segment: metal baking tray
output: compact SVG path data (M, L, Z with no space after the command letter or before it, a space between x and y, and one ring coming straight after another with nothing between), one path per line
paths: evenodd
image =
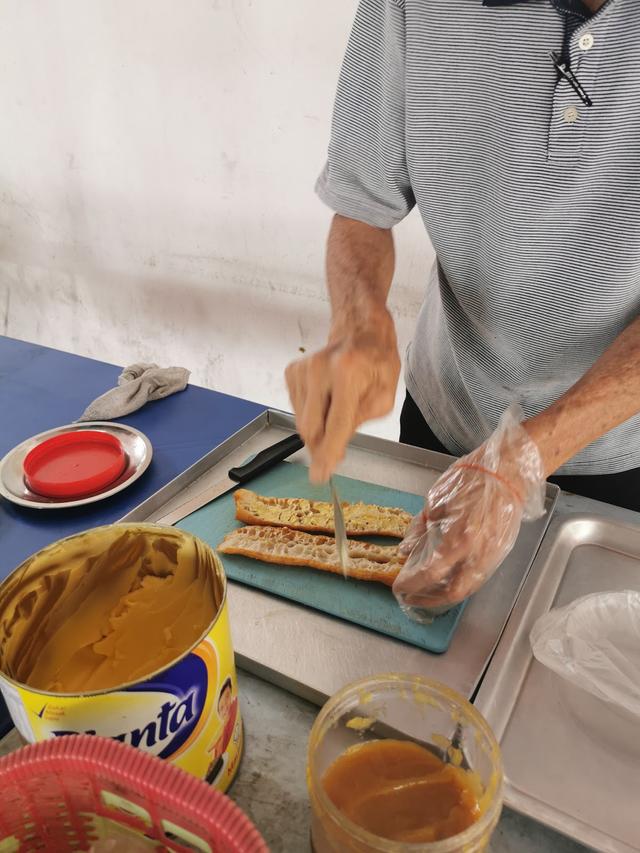
M573 515L552 522L477 695L475 705L487 719L501 744L506 770L506 804L591 847L609 853L628 853L640 850L640 720L574 686L539 663L533 656L528 635L539 616L589 593L630 589L640 590L640 526L625 525L597 516Z
M66 425L43 432L24 441L7 453L0 463L0 494L13 503L33 509L68 509L82 506L106 499L127 488L142 476L151 463L153 451L149 439L138 430L128 425L109 422L94 421ZM125 452L127 459L126 467L114 483L98 493L81 498L69 500L42 496L30 490L24 479L23 466L24 461L30 451L43 441L69 432L81 430L106 432L119 440Z
M549 486L545 517L524 526L514 549L492 580L474 597L465 610L448 651L438 656L303 606L242 585L230 583L229 600L233 639L239 666L319 704L349 682L371 674L388 671L406 671L436 678L470 697L479 682L497 642L542 539L559 492L557 487ZM292 416L269 409L122 519L126 521L153 521L224 476L228 469L296 430ZM417 494L424 494L437 477L451 462L452 457L357 433L349 445L340 474ZM292 461L307 462L304 449L291 457Z

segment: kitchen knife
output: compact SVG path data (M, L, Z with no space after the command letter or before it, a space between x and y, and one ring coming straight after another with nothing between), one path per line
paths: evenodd
M261 451L245 464L230 469L226 477L189 499L158 519L154 523L169 525L174 524L239 485L245 483L302 448L304 443L298 434L294 434Z
M337 491L333 477L330 477L330 487L333 506L335 535L336 546L341 567L344 575L346 576L349 564L348 545L342 507Z

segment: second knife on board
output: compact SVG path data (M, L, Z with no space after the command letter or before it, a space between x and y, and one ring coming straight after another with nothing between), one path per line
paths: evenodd
M163 516L155 520L155 523L170 525L177 523L192 513L239 485L248 481L302 448L304 443L298 434L295 433L261 451L245 464L230 469L226 477L197 494Z

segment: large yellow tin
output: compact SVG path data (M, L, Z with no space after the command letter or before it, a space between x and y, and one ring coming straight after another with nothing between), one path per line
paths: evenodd
M229 786L237 769L242 749L242 726L238 702L237 682L228 616L226 580L221 562L209 546L185 532L155 525L123 524L94 529L48 546L18 567L0 587L0 688L17 729L28 743L75 733L96 734L125 742L165 759L224 790ZM17 619L24 618L24 597L18 594L34 576L42 577L42 567L64 565L65 550L77 547L77 537L100 536L100 548L123 534L123 530L150 537L167 536L200 549L215 575L217 611L204 635L159 670L140 679L111 688L91 692L65 693L36 689L18 681L7 672L6 649ZM34 619L29 631L39 631L38 620ZM140 635L139 643L149 642L149 637Z

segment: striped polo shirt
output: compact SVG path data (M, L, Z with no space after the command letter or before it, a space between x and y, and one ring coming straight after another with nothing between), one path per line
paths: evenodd
M338 84L328 159L317 186L319 196L338 213L385 229L394 226L417 205L437 255L407 360L406 386L438 439L455 454L466 453L488 437L508 404L519 401L528 417L546 408L581 377L637 314L640 306L640 0L610 0L593 16L576 0L361 0ZM606 474L640 466L640 417L634 417L582 451L560 471L565 474ZM550 54L564 50L567 65L592 103L590 107L555 67Z

